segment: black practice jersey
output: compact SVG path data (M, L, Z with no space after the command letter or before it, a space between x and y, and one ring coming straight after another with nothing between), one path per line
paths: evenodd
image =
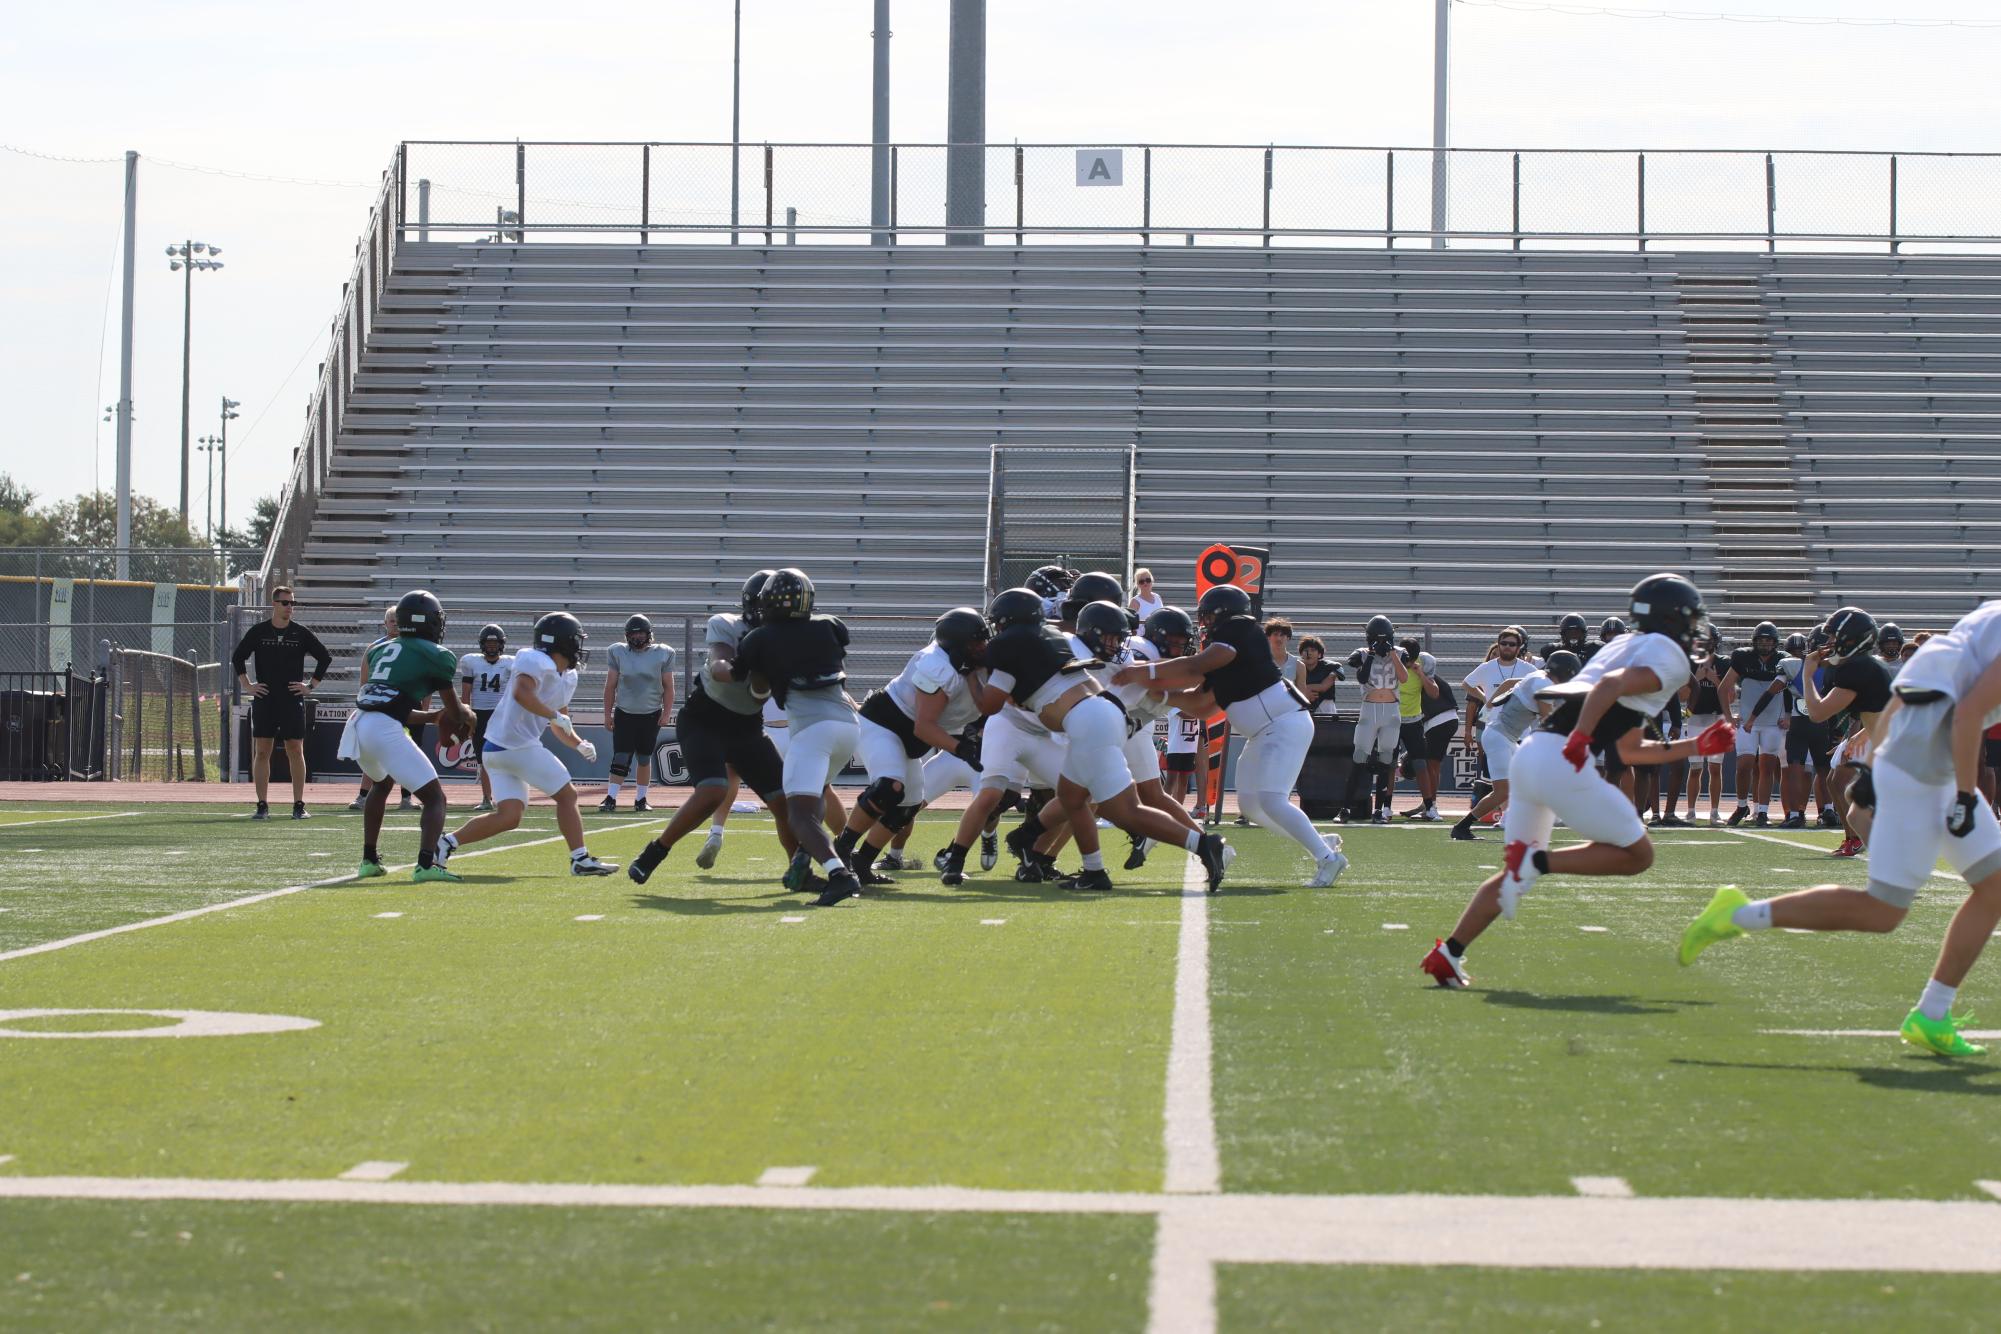
M1558 651L1569 651L1577 656L1581 664L1589 661L1601 645L1593 643L1586 643L1580 646L1572 646L1559 641L1551 641L1544 645L1540 654L1541 661L1545 664L1551 654Z
M294 621L282 630L266 619L248 628L232 655L232 667L240 675L249 661L255 660L257 682L274 687L305 679L305 658L314 658L313 680L322 680L332 661L332 656L312 631Z
M1014 625L1003 630L989 642L986 658L990 683L1005 688L1016 704L1023 707L1053 677L1066 671L1077 673L1080 681L1084 679L1082 661L1075 657L1069 636L1050 625Z
M1209 629L1208 644L1225 644L1236 652L1229 664L1205 674L1205 685L1214 696L1218 708L1257 696L1281 680L1280 672L1271 655L1270 644L1257 620L1239 616L1216 621Z
M1688 712L1694 716L1712 716L1722 714L1722 709L1718 681L1697 676L1693 680Z
M1617 745L1620 739L1629 732L1648 723L1648 718L1618 703L1608 708L1591 734L1591 751L1603 758L1607 777L1614 777L1628 767L1618 755ZM1537 725L1538 730L1566 737L1575 730L1584 702L1590 691L1590 682L1573 691L1567 683L1538 693L1537 699L1548 699L1555 693L1557 702L1550 716Z
M1845 709L1828 720L1829 726L1838 732L1844 729L1860 714L1873 714L1887 708L1892 692L1892 677L1886 664L1872 655L1858 655L1826 671L1824 693L1836 689L1847 689L1854 692L1854 699Z
M816 615L804 620L771 621L750 631L738 645L732 674L747 679L754 671L770 683L773 699L784 708L792 691L830 688L845 682L845 653L851 637L845 624L835 617Z

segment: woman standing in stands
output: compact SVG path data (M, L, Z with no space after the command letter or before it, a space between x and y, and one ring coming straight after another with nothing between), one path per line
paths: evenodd
M1135 586L1127 607L1142 623L1148 620L1165 605L1163 599L1154 592L1154 576L1150 570L1142 567L1135 571Z

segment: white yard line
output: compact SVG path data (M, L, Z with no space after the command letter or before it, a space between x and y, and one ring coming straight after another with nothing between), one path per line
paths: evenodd
M1816 845L1806 844L1760 832L1733 827L1729 832L1739 837L1759 840L1796 850L1823 853L1831 851ZM1933 870L1929 878L1963 883L1963 877L1949 871ZM1849 859L1866 866L1866 859ZM1773 870L1783 870L1786 868L1773 868Z
M1189 857L1184 871L1170 1047L1166 1075L1164 1144L1166 1161L1163 1188L1170 1193L1212 1193L1220 1190L1220 1167L1212 1103L1212 1042L1209 985L1209 902L1206 874L1199 858Z
M765 1170L760 1176L756 1184L762 1188L783 1187L802 1187L807 1185L818 1171L815 1166L775 1166Z
M356 881L353 873L262 892L236 899L47 942L0 953L0 963L59 950L127 933L190 920L211 914L248 906L314 889ZM454 860L463 860L561 841L562 835L558 835L455 854ZM635 827L647 821L597 827L601 829ZM407 870L410 866L401 865L388 868L393 874Z
M1836 1038L1869 1038L1876 1039L1895 1038L1899 1036L1898 1030L1834 1029L1771 1029L1758 1031L1762 1035ZM1984 1030L1964 1029L1960 1032L1969 1039L1984 1040L2001 1039L2001 1030Z
M101 820L136 816L145 813L137 810L110 813L0 822L0 829L20 827L36 827L61 823Z
M393 1179L409 1166L408 1162L371 1160L362 1162L340 1175L339 1180L355 1182L385 1182Z
M1606 1198L1627 1199L1635 1197L1632 1188L1624 1178L1607 1176L1580 1176L1571 1178L1572 1185L1580 1196L1592 1198Z

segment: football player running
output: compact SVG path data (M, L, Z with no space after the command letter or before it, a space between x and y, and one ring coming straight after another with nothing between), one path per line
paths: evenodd
M766 693L787 710L790 737L781 772L788 824L800 850L826 874L824 887L808 883L803 889L821 888L814 906L829 907L861 893L862 885L836 850L823 823L826 810L825 792L856 749L858 734L856 707L844 689L848 627L837 618L814 613L814 587L804 571L790 567L773 572L760 591L761 622L738 644L734 669L750 683L753 694Z
M530 647L516 654L512 677L491 722L486 748L496 808L436 840L436 878L457 880L446 868L449 858L458 848L513 830L519 825L532 787L554 800L558 828L568 848L570 873L579 876L609 876L619 868L593 857L586 846L576 790L564 763L541 743L545 730L588 762L596 760L596 746L578 736L567 714L585 654L581 622L568 613L553 612L537 620Z
M511 675L513 656L504 652L506 645L505 633L498 624L486 624L479 633L480 652L463 655L460 660L461 700L472 710L475 721L472 742L482 795L477 811L493 810L490 780L482 760L485 734L493 712L497 707Z
M839 858L854 864L856 877L865 885L890 883L890 878L873 870L874 851L914 820L926 796L925 758L934 753L956 756L975 773L979 768L978 741L961 734L981 716L971 693L971 680L980 667L990 635L985 618L974 608L960 606L945 613L935 622L933 639L909 658L899 674L881 690L870 693L859 710L857 749L869 776L869 786L854 803L845 828L833 843ZM882 838L872 840L869 855L855 863L855 846L879 828Z
M1615 785L1618 772L1629 765L1664 764L1695 754L1714 753L1734 743L1734 728L1720 721L1695 738L1674 742L1646 741L1642 729L1690 679L1690 655L1701 641L1705 611L1701 593L1684 577L1663 573L1644 579L1632 589L1629 608L1637 629L1600 648L1570 682L1539 692L1556 700L1552 712L1519 747L1509 767L1511 798L1505 822L1503 868L1480 885L1449 937L1436 942L1419 966L1442 987L1457 988L1470 984L1464 956L1473 942L1499 917L1514 918L1521 899L1544 874L1637 876L1652 865L1654 850L1632 801ZM1559 819L1590 841L1552 853L1546 848L1555 821ZM1593 752L1606 758L1603 776L1590 763Z
M1722 888L1682 937L1678 961L1689 965L1710 945L1750 932L1778 927L1820 931L1890 932L1902 922L1941 855L1963 878L1970 891L1952 920L1930 979L1899 1030L1904 1041L1938 1055L1982 1055L1984 1048L1967 1040L1951 1010L1957 991L2001 921L2001 824L1976 790L1983 732L2001 719L2001 601L1987 601L1944 634L1932 636L1902 665L1890 702L1876 720L1874 763L1857 775L1850 789L1850 801L1876 809L1867 884L1863 890L1827 885L1755 902L1733 887Z
M1290 798L1314 734L1309 707L1295 685L1282 679L1244 589L1223 583L1209 588L1198 601L1197 616L1207 642L1193 655L1125 667L1112 676L1116 685L1143 684L1178 692L1173 702L1206 718L1220 708L1227 715L1232 731L1246 738L1235 769L1239 806L1252 823L1287 834L1315 859L1315 871L1309 887L1330 887L1348 864L1337 836L1326 840ZM1388 709L1393 724L1396 710L1393 700Z
M406 730L442 718L441 729L462 736L471 733L474 717L452 689L459 662L442 644L446 616L438 599L428 591L416 590L403 595L390 614L397 636L376 641L365 652L362 683L356 698L356 710L343 733L339 755L356 760L371 784L364 801L362 859L356 874L362 879L386 875L377 846L390 792L398 783L421 802L419 853L415 881L456 879L435 862L434 847L444 826L447 803L433 763ZM440 698L440 708L432 713L420 709L434 691Z
M1537 698L1540 691L1573 679L1582 666L1576 654L1560 648L1552 652L1541 668L1498 685L1484 713L1485 723L1480 734L1480 751L1486 758L1491 787L1451 829L1451 838L1461 841L1479 841L1473 828L1490 812L1508 805L1508 776L1514 756L1530 728L1549 716L1554 702Z

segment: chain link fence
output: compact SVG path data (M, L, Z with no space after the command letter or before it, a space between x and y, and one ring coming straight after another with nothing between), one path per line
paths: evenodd
M1924 248L1994 250L2001 242L1991 201L2001 197L2001 154L1445 149L1443 229L1434 229L1434 149L1309 145L985 145L983 233L996 241L1425 246L1441 234L1457 247ZM401 219L405 237L585 240L615 235L650 241L794 240L865 243L878 232L870 213L872 146L865 144L534 143L409 141L399 153ZM945 240L948 147L939 144L891 145L889 234L901 245Z
M229 605L240 600L236 585L223 582L229 571L253 567L261 553L253 549L225 551L132 549L0 548L0 672L106 669L105 646L155 652L183 658L192 653L208 661L222 660L232 646L221 633ZM110 577L123 556L130 576L122 579Z
M198 782L223 779L227 772L226 752L230 709L222 664L212 661L204 663L151 652L119 649L109 654L109 776L113 781Z

